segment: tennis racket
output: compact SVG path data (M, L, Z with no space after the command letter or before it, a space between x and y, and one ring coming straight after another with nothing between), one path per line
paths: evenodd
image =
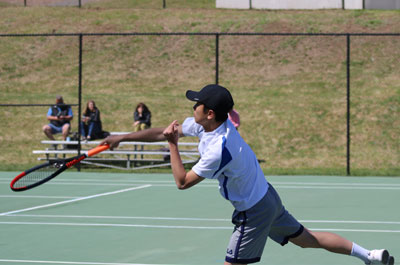
M81 155L70 158L65 159L61 159L53 161L49 161L43 164L34 167L30 169L23 172L17 176L11 181L10 186L13 191L24 191L38 186L52 179L67 169L75 165L79 162L88 157L92 156L101 152L109 148L109 145L102 145L94 148L90 150L86 153Z

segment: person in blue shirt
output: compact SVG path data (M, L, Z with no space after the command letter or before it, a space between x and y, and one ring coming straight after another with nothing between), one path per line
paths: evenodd
M43 131L48 138L55 141L54 134L62 133L63 140L66 140L70 132L71 127L70 122L73 118L73 114L71 106L64 104L63 97L58 95L56 98L56 103L54 106L50 107L47 114L47 119L51 122L48 124L43 126Z
M228 113L233 107L234 103L230 92L220 85L212 84L202 88L199 92L188 90L185 96L190 100L195 102L193 109L193 117L187 118L181 126L175 119L167 128L153 128L129 134L108 137L100 144L109 144L111 148L116 148L121 141L157 141L168 140L172 173L178 189L187 189L199 183L205 179L217 179L219 184L219 191L222 197L231 202L234 208L232 219L234 229L227 247L224 265L245 264L259 262L268 238L283 246L290 242L303 248L321 248L336 253L354 256L360 259L366 264L394 265L394 259L386 249L368 250L334 233L326 232L312 231L306 228L286 210L276 190L267 180L252 149L243 139L228 117ZM198 147L200 155L199 161L188 171L184 168L178 149L179 138L184 136L197 136L200 140Z

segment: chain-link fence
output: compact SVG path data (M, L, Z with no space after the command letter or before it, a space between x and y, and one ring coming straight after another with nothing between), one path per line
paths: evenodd
M45 117L48 106L52 105L56 94L63 94L66 103L74 104L73 130L79 131L80 117L87 100L94 99L101 110L105 129L112 131L131 131L133 106L144 100L152 109L155 126L165 126L172 119L181 119L192 114L183 95L186 89L199 89L207 83L219 83L231 90L242 119L241 134L250 144L261 161L263 169L275 169L283 173L295 171L325 174L332 169L333 174L398 174L400 162L399 145L400 113L399 84L400 34L376 34L248 33L82 33L71 34L0 34L0 47L10 50L0 61L0 74L2 97L0 110L3 124L0 136L3 152L0 161L12 169L16 160L26 156L24 163L34 163L35 156L30 154L31 150L38 147L44 136L40 129L46 122Z

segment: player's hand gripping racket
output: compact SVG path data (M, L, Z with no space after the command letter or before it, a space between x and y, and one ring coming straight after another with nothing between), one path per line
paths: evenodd
M100 145L90 150L86 153L81 155L70 158L57 160L51 162L49 161L43 164L32 168L23 172L17 176L11 181L10 186L13 191L22 191L30 189L38 186L52 179L61 173L65 170L71 167L86 158L92 156L101 152L109 148L109 145Z

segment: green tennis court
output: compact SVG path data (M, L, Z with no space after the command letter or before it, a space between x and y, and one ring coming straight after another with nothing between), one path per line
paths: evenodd
M217 181L205 181L188 190L180 191L176 188L171 174L127 174L67 172L46 184L25 192L17 193L10 191L9 182L18 172L0 172L0 264L76 264L89 265L188 264L223 264L227 244L233 228L230 219L233 207L219 195ZM315 230L335 232L368 248L387 248L394 257L400 258L400 213L398 205L400 198L400 178L372 177L281 176L269 176L269 180L279 192L287 209L307 227ZM362 264L358 259L329 253L323 250L301 249L290 244L282 247L269 239L260 264L279 265L325 265Z

